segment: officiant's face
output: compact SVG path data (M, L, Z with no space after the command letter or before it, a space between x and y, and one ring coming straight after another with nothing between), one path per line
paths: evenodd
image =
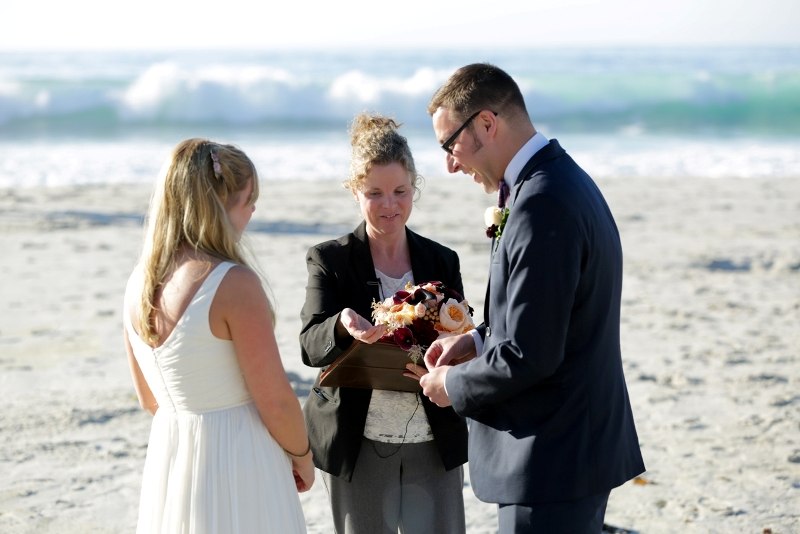
M359 202L362 214L367 223L368 231L371 237L378 237L405 231L405 225L411 213L413 203L414 189L411 178L407 170L399 163L391 163L387 165L374 165L363 181L360 188L356 194L356 198Z

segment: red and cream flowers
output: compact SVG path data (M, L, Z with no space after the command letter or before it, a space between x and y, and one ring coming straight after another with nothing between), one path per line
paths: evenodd
M382 340L394 343L404 350L408 351L412 361L418 363L431 343L439 337L464 333L474 328L472 317L472 309L462 295L439 282L428 282L416 285L407 284L405 288L380 302L373 302L372 316L375 324L386 324L387 332Z

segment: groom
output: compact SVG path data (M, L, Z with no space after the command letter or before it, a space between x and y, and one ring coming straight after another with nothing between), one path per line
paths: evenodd
M439 406L452 405L459 414L472 419L469 435L469 465L474 494L483 501L498 503L499 533L563 532L568 533L601 533L609 491L645 471L622 368L619 337L622 278L622 255L619 234L611 213L598 187L554 139L549 141L534 129L518 86L507 73L490 64L472 64L457 70L434 95L428 108L436 135L446 153L448 171L468 173L488 194L499 190L503 179L510 190L508 219L494 240L483 325L471 334L437 340L426 353L425 362L430 372L420 378L424 394Z

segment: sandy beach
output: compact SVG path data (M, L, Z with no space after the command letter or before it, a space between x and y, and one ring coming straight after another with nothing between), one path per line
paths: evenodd
M648 472L611 493L606 523L644 533L800 532L800 177L745 179L606 179L599 181L620 227L625 257L622 338L626 377ZM137 184L0 190L0 274L2 278L0 340L0 533L121 533L134 531L150 418L138 405L128 372L121 337L121 303L124 284L138 254L150 187ZM359 221L358 207L336 181L266 182L247 239L272 287L278 310L277 333L284 365L302 402L317 371L302 365L297 339L306 278L304 255L309 246L351 230ZM488 242L483 233L483 211L492 201L468 177L428 178L408 226L446 244L460 253L467 297L481 318L488 262ZM332 533L325 488L319 476L315 487L301 497L310 533ZM467 481L464 489L469 534L495 533L495 506L477 501Z

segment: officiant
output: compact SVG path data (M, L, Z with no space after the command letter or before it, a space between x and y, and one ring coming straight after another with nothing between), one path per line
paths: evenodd
M318 377L304 408L315 464L321 471L329 496L337 534L373 534L379 532L406 532L464 533L463 466L467 459L467 429L465 421L450 408L439 408L418 392L320 386ZM406 138L398 132L399 125L393 118L361 113L352 122L350 132L352 151L349 175L344 185L359 206L363 220L350 234L312 246L306 256L308 276L300 337L301 353L304 364L325 369L355 341L374 343L386 333L386 327L371 324L372 303L389 297L407 285L437 280L463 295L458 253L407 228L420 180Z

